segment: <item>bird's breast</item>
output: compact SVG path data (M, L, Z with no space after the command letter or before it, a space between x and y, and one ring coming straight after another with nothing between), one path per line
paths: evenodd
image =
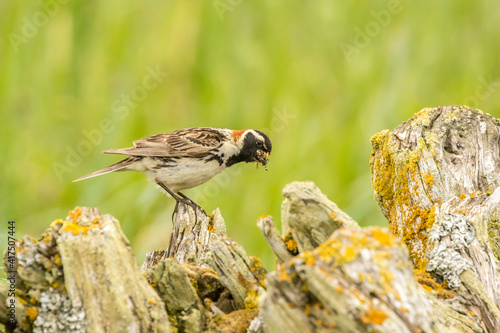
M181 158L175 159L169 158L145 157L143 163L149 180L153 182L160 181L171 190L175 192L195 187L206 182L222 171L225 168L224 163L220 163L218 158L207 159L185 158Z

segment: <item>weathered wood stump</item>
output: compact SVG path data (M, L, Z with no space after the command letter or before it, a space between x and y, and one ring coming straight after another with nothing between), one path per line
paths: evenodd
M109 215L100 215L97 209L85 208L77 208L70 212L66 220L56 220L38 240L26 235L17 245L16 310L17 323L16 332L122 332L132 331L170 332L170 326L163 324L168 320L163 303L141 274L128 242L121 230L118 221Z
M389 221L391 232L407 244L419 278L428 289L439 292L443 286L447 291L448 304L453 304L456 312L460 308L474 314L474 321L486 332L500 332L500 262L500 225L499 221L500 199L500 121L479 110L451 106L423 110L391 131L384 131L372 137L373 150L371 160L373 186L378 203Z
M256 222L277 258L276 270L268 274L257 258L249 256L239 244L227 237L223 218L217 209L208 217L182 205L174 220L174 233L167 249L148 253L140 271L117 221L91 208L76 208L63 220L56 220L38 240L27 235L16 243L16 294L14 298L8 296L9 283L0 282L0 302L7 304L15 300L17 324L9 324L9 310L0 306L0 320L9 332L288 332L500 332L499 292L500 226L497 212L500 201L500 148L500 121L482 112L464 107L444 107L423 110L393 130L379 133L372 137L373 150L371 159L372 179L376 199L389 222L389 229L376 227L362 228L332 202L311 182L295 182L285 186L281 220L282 232L278 231L271 216L261 216Z

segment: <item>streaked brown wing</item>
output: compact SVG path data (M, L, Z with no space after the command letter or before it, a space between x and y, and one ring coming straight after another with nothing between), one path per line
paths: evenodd
M134 147L123 149L112 149L103 152L106 153L143 156L203 157L206 156L212 149L217 147L224 141L228 139L221 131L213 128L189 128L169 133L156 135L134 141Z

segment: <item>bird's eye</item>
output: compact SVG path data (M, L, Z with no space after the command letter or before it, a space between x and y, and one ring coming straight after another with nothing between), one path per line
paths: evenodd
M259 148L263 146L263 142L261 141L257 141L257 145Z

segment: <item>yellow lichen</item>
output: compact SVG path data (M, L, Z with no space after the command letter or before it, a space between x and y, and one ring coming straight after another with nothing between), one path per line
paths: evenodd
M258 299L258 294L256 290L250 290L245 298L244 302L245 304L245 309L249 310L256 309L257 309L259 304Z
M66 231L70 232L74 235L83 234L87 234L88 232L89 226L81 226L74 222L65 221L65 222L63 225L63 230Z
M455 295L453 291L448 289L448 285L445 283L442 285L436 282L428 272L414 271L414 275L417 281L425 290L434 294L439 298L444 299L449 299L454 297Z
M80 207L76 207L76 208L72 210L68 213L68 217L74 221L75 221L80 217L82 213L82 209Z
M304 261L305 265L309 266L313 266L315 263L315 258L313 253L309 251L305 251L302 255L301 253L301 257Z
M384 312L375 308L371 307L362 317L363 322L367 323L371 323L377 325L381 325L387 318L387 314Z
M345 248L345 254L344 256L345 262L349 262L355 259L357 255L357 250L353 247L355 246L348 246L346 247Z
M389 246L393 244L393 239L391 235L385 232L381 229L376 229L374 228L371 232L372 236L377 240L379 244L385 246Z
M34 307L29 307L27 310L26 315L30 322L34 322L36 319L38 315L38 312L36 308Z
M280 281L291 281L291 277L288 275L284 266L285 265L281 265L280 273L278 279Z
M425 182L428 186L432 186L434 184L434 180L431 174L430 173L425 175Z
M427 236L426 230L434 224L434 207L427 208L419 207L419 203L415 203L412 198L415 194L426 195L425 191L420 187L418 180L421 176L419 170L419 162L423 157L423 152L428 150L426 143L421 137L417 142L417 147L412 151L407 151L397 148L398 144L392 132L386 130L373 136L372 141L373 149L370 164L372 171L372 182L376 195L377 200L390 223L389 228L393 235L400 237L409 248L411 257L417 267L425 267L426 262ZM420 121L429 115L433 109L424 109L411 121ZM433 184L432 174L424 175L424 181L429 185Z
M296 255L298 254L298 247L297 243L293 238L293 237L290 232L288 232L283 239L284 242L287 248L287 249L291 254Z
M68 213L68 218L72 221L67 221L57 220L54 222L62 222L62 230L65 231L70 232L74 235L83 234L87 234L90 229L103 227L104 221L100 221L98 218L94 218L89 225L82 226L78 222L78 218L82 215L82 210L80 207L76 207L76 208Z
M257 280L259 285L263 287L265 287L265 281L267 272L263 265L259 257L249 256L250 262L250 267L249 265L250 270L254 276Z
M331 263L331 262L336 260L336 257L341 249L342 249L342 244L338 239L334 239L330 238L330 239L320 245L316 250L317 254L318 253L321 260L327 263Z
M291 239L286 242L286 246L289 251L293 253L297 253L298 252L297 243L295 240Z

